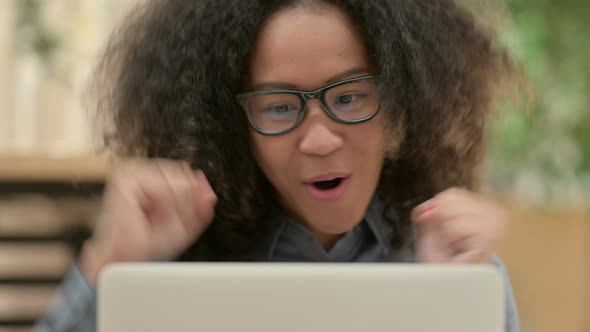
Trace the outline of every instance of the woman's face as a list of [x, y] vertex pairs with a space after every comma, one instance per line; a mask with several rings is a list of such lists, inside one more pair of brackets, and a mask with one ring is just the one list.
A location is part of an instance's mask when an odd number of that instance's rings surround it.
[[[251, 137], [256, 160], [264, 173], [277, 191], [284, 209], [312, 230], [325, 247], [330, 247], [339, 236], [355, 227], [362, 219], [375, 192], [380, 175], [384, 157], [386, 120], [384, 112], [380, 112], [371, 120], [357, 124], [345, 124], [334, 121], [323, 110], [318, 99], [308, 101], [305, 118], [300, 125], [288, 133], [276, 136], [267, 136], [251, 130]], [[332, 83], [376, 73], [360, 35], [344, 13], [332, 7], [315, 8], [297, 7], [278, 12], [269, 19], [260, 31], [251, 62], [249, 80], [244, 88], [248, 91], [283, 89], [287, 87], [294, 90], [313, 91]]]

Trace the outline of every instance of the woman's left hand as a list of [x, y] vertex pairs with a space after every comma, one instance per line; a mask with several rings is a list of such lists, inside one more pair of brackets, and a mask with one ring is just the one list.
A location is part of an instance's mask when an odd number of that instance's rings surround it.
[[475, 193], [460, 188], [451, 188], [439, 194], [415, 208], [412, 212], [412, 219], [418, 230], [417, 253], [421, 262], [428, 263], [485, 263], [490, 262], [496, 248], [504, 234], [507, 221], [507, 216], [503, 209], [493, 202]]

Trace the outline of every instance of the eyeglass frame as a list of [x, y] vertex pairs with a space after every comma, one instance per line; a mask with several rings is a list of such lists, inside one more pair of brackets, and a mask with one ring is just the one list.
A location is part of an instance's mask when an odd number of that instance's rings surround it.
[[[263, 90], [236, 94], [236, 99], [246, 114], [249, 123], [253, 130], [263, 135], [270, 136], [277, 136], [286, 134], [300, 126], [304, 119], [307, 109], [307, 103], [309, 100], [318, 99], [323, 111], [333, 120], [339, 123], [348, 124], [358, 124], [368, 121], [373, 118], [379, 113], [381, 106], [381, 97], [377, 94], [378, 100], [376, 110], [371, 114], [362, 118], [353, 120], [344, 120], [337, 117], [334, 113], [327, 105], [325, 98], [326, 92], [331, 89], [345, 84], [366, 81], [375, 81], [375, 85], [379, 79], [379, 75], [368, 75], [354, 78], [338, 82], [333, 83], [313, 91], [304, 91], [284, 89], [268, 90]], [[271, 94], [290, 94], [299, 96], [301, 104], [301, 110], [293, 126], [288, 129], [279, 131], [264, 131], [256, 126], [248, 109], [240, 101], [253, 97], [267, 95]]]

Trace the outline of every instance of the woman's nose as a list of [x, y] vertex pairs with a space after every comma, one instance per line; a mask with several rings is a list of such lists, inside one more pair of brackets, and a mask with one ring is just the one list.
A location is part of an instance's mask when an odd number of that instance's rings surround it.
[[326, 156], [339, 149], [343, 144], [343, 138], [333, 130], [336, 124], [324, 111], [318, 101], [312, 103], [308, 104], [308, 108], [304, 125], [302, 127], [304, 132], [299, 144], [300, 151], [306, 154], [320, 156]]

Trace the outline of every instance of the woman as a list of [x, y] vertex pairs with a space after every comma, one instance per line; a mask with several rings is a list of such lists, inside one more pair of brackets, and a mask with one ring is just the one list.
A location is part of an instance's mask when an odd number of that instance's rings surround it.
[[[117, 154], [134, 159], [116, 167], [106, 187], [103, 209], [94, 234], [85, 245], [80, 258], [64, 284], [60, 299], [38, 326], [38, 330], [81, 331], [94, 330], [96, 277], [103, 267], [112, 262], [165, 260], [375, 262], [495, 263], [505, 273], [493, 253], [506, 221], [498, 206], [477, 194], [476, 171], [483, 157], [484, 124], [491, 105], [494, 85], [511, 70], [505, 52], [494, 48], [493, 42], [469, 13], [450, 0], [298, 0], [254, 1], [230, 0], [169, 0], [147, 2], [132, 13], [111, 40], [97, 73], [95, 90], [99, 93], [98, 114], [106, 123], [107, 143]], [[508, 280], [506, 331], [518, 331], [518, 320]]]

